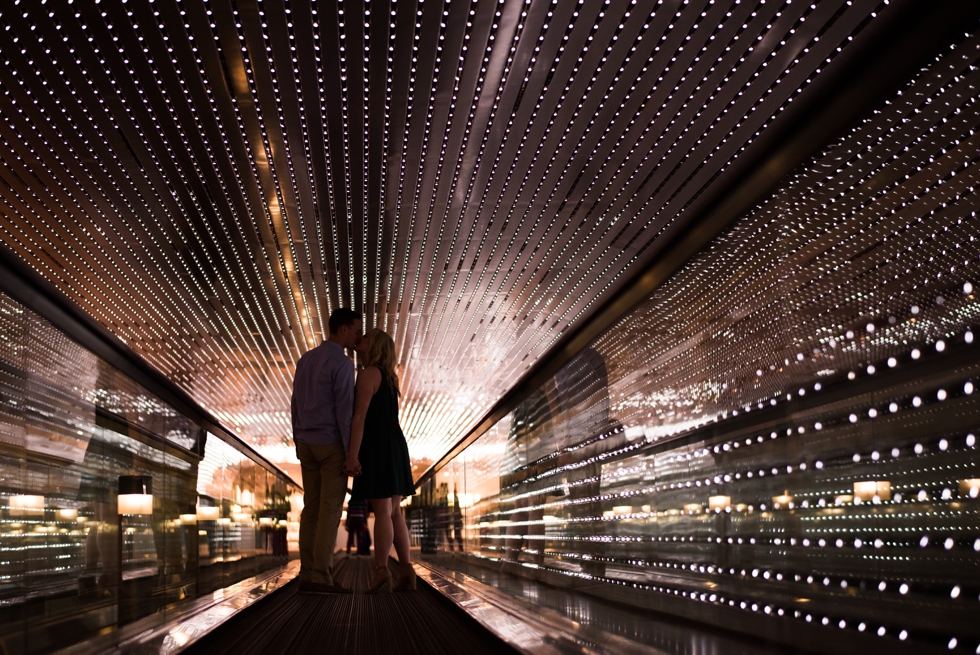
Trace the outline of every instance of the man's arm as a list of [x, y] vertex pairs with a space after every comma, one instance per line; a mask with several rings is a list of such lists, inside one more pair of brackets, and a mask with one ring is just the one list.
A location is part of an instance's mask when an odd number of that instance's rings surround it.
[[345, 358], [338, 367], [334, 379], [333, 393], [335, 402], [334, 407], [337, 424], [346, 453], [349, 452], [351, 426], [353, 410], [354, 382], [354, 367], [350, 361]]
[[294, 439], [297, 432], [297, 425], [299, 421], [298, 403], [297, 394], [303, 394], [301, 373], [303, 373], [305, 361], [302, 356], [297, 363], [293, 378], [293, 386], [291, 396], [291, 425]]

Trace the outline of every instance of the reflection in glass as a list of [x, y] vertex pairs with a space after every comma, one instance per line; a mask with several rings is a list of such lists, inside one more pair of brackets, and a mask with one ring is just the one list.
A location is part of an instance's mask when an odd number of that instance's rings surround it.
[[[292, 489], [286, 482], [192, 422], [9, 297], [0, 294], [0, 546], [5, 556], [0, 571], [0, 640], [10, 652], [48, 652], [149, 615], [163, 617], [169, 604], [224, 586], [283, 560], [287, 555], [285, 521]], [[261, 516], [272, 522], [260, 526]]]
[[[975, 207], [980, 175], [973, 135], [980, 37], [967, 36], [887, 104], [803, 168], [532, 394], [425, 484], [433, 493], [443, 487], [462, 499], [464, 558], [439, 557], [448, 565], [465, 561], [576, 588], [587, 580], [589, 593], [735, 628], [769, 626], [769, 637], [793, 641], [794, 625], [818, 626], [846, 638], [861, 633], [888, 641], [976, 650], [980, 641], [977, 613], [980, 487], [976, 445], [980, 427], [980, 350], [974, 335], [980, 315], [975, 287], [980, 276], [980, 244]], [[448, 550], [445, 540], [435, 540], [432, 550]]]

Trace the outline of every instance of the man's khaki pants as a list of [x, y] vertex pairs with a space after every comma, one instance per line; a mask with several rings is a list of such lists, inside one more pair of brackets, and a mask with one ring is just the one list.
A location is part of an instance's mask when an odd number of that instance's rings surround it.
[[334, 584], [330, 571], [349, 477], [343, 471], [346, 454], [342, 443], [315, 445], [296, 440], [296, 452], [301, 465], [304, 494], [304, 508], [301, 515], [299, 539], [301, 566], [300, 581], [324, 584]]

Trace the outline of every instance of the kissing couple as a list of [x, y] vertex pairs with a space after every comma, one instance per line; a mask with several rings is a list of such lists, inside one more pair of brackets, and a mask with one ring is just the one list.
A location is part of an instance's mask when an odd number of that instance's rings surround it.
[[[396, 359], [393, 338], [377, 327], [362, 335], [362, 315], [343, 307], [330, 314], [328, 339], [302, 355], [296, 367], [291, 404], [293, 436], [302, 474], [304, 501], [300, 524], [300, 593], [327, 594], [350, 594], [353, 590], [338, 583], [332, 574], [334, 552], [349, 476], [354, 476], [352, 497], [368, 500], [374, 512], [375, 570], [368, 594], [392, 591], [392, 577], [387, 562], [393, 544], [400, 564], [400, 579], [395, 591], [415, 590], [415, 572], [410, 560], [409, 532], [401, 509], [402, 497], [415, 495], [407, 444], [398, 421], [399, 380], [395, 371]], [[355, 368], [345, 349], [353, 349], [362, 368], [355, 379]]]

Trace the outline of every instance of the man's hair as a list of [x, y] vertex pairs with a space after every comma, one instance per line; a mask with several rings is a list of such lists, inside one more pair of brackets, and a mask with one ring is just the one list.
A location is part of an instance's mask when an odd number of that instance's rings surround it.
[[358, 312], [352, 310], [348, 308], [339, 308], [331, 313], [328, 324], [330, 334], [338, 334], [341, 328], [345, 326], [352, 326], [354, 322], [362, 319], [362, 315]]

